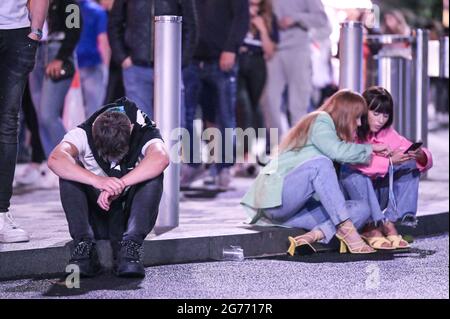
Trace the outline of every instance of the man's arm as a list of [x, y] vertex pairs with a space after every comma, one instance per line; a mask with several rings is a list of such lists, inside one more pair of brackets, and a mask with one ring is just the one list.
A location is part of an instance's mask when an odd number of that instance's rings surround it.
[[79, 153], [77, 148], [72, 144], [68, 142], [61, 142], [52, 152], [49, 157], [48, 162], [48, 167], [57, 175], [63, 179], [77, 182], [89, 185], [93, 185], [96, 175], [87, 170], [81, 166], [77, 164], [75, 159]]
[[[34, 29], [38, 29], [42, 30], [47, 15], [49, 3], [49, 0], [30, 0], [31, 2], [29, 8], [31, 19], [31, 28]], [[29, 36], [38, 41], [37, 36], [32, 33]]]
[[115, 178], [98, 176], [87, 170], [76, 163], [75, 159], [78, 155], [78, 149], [71, 143], [63, 141], [51, 153], [48, 160], [48, 167], [58, 176], [63, 179], [78, 182], [84, 184], [90, 185], [100, 190], [105, 190], [114, 195], [119, 195], [123, 190], [125, 186], [119, 179]]
[[112, 9], [110, 13], [108, 24], [108, 37], [112, 52], [112, 57], [120, 66], [127, 59], [128, 55], [125, 45], [125, 35], [126, 13], [126, 0], [115, 0]]
[[228, 52], [237, 53], [237, 52], [245, 37], [248, 31], [250, 21], [249, 18], [248, 0], [238, 0], [234, 1], [231, 1], [230, 4], [233, 14], [233, 20], [230, 27], [228, 35], [228, 39], [224, 45], [224, 51]]
[[191, 60], [194, 54], [198, 41], [198, 13], [196, 8], [196, 4], [195, 0], [181, 0], [181, 9], [183, 20], [182, 26], [183, 40], [183, 56], [182, 58], [183, 66], [186, 66]]
[[70, 6], [76, 6], [78, 11], [80, 14], [79, 19], [80, 25], [79, 27], [75, 26], [70, 26], [66, 24], [64, 26], [64, 32], [65, 36], [62, 42], [55, 59], [57, 60], [64, 61], [68, 59], [68, 58], [72, 56], [79, 41], [81, 36], [81, 32], [83, 24], [82, 21], [83, 18], [81, 14], [81, 10], [77, 1], [73, 0], [64, 0], [58, 5], [62, 6], [62, 12], [64, 12], [64, 19], [67, 19], [71, 13], [65, 10]]
[[230, 27], [227, 40], [226, 41], [222, 52], [220, 58], [219, 64], [222, 71], [227, 72], [231, 70], [236, 63], [236, 57], [239, 47], [242, 43], [248, 30], [249, 26], [249, 19], [248, 0], [237, 0], [235, 1], [231, 1], [230, 4], [232, 10], [233, 16], [233, 20]]
[[99, 11], [97, 19], [97, 45], [99, 52], [101, 56], [103, 65], [109, 66], [110, 62], [111, 54], [111, 50], [109, 42], [107, 33], [108, 27], [108, 19], [106, 11]]
[[152, 179], [159, 176], [166, 169], [170, 162], [169, 156], [163, 143], [162, 142], [158, 142], [150, 145], [147, 149], [144, 156], [143, 160], [139, 163], [137, 167], [127, 174], [120, 179], [124, 182], [126, 187], [138, 184], [145, 181]]

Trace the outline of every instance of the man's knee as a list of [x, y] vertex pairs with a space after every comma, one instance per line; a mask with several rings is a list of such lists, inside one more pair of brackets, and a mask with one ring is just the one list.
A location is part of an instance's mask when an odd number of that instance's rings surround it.
[[152, 195], [147, 198], [151, 198], [153, 199], [155, 195], [159, 195], [157, 197], [162, 197], [163, 187], [164, 174], [162, 174], [152, 179], [143, 182], [139, 185], [139, 189], [144, 189], [145, 193], [150, 195]]
[[60, 195], [62, 200], [66, 198], [68, 196], [73, 196], [74, 192], [78, 191], [82, 191], [84, 186], [83, 184], [73, 181], [60, 178], [59, 179], [59, 183]]

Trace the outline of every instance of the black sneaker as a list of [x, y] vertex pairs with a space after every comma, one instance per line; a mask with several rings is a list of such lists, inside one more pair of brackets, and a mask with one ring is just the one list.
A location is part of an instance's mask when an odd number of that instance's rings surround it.
[[97, 275], [101, 271], [101, 267], [98, 256], [95, 243], [88, 241], [80, 241], [75, 247], [73, 251], [70, 259], [68, 264], [73, 264], [79, 266], [80, 276], [83, 277], [93, 277]]
[[120, 277], [124, 277], [141, 278], [145, 277], [145, 270], [143, 265], [141, 261], [141, 245], [133, 241], [129, 240], [125, 240], [120, 243], [120, 250], [117, 257], [114, 270], [116, 275]]

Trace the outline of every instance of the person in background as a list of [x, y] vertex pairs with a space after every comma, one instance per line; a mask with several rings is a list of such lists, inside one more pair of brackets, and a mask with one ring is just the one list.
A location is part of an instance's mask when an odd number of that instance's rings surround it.
[[365, 91], [363, 95], [369, 107], [369, 113], [362, 118], [362, 124], [358, 129], [358, 142], [374, 145], [384, 144], [388, 146], [389, 154], [375, 154], [369, 164], [353, 166], [346, 165], [342, 166], [340, 175], [342, 184], [350, 199], [355, 200], [365, 200], [369, 204], [371, 215], [371, 220], [364, 228], [362, 232], [367, 242], [374, 248], [380, 249], [401, 248], [408, 248], [408, 244], [397, 232], [394, 223], [400, 221], [407, 225], [414, 226], [417, 222], [416, 218], [418, 199], [418, 193], [420, 173], [430, 169], [433, 164], [432, 155], [428, 149], [421, 147], [416, 150], [405, 153], [412, 143], [402, 136], [392, 128], [394, 109], [392, 96], [386, 89], [379, 87], [371, 87]]
[[335, 236], [341, 241], [341, 253], [348, 250], [352, 253], [363, 254], [376, 252], [364, 242], [356, 230], [365, 224], [369, 217], [369, 210], [365, 201], [346, 201], [340, 187], [333, 162], [360, 164], [368, 163], [373, 154], [386, 151], [386, 146], [381, 144], [373, 145], [355, 144], [354, 139], [357, 128], [361, 123], [361, 118], [367, 111], [367, 104], [361, 95], [347, 90], [342, 90], [333, 95], [319, 110], [308, 114], [293, 127], [279, 145], [278, 156], [272, 159], [268, 165], [264, 167], [241, 202], [250, 215], [252, 224], [259, 223], [306, 229], [307, 233], [300, 236], [288, 238], [290, 243], [288, 254], [314, 252], [313, 243], [321, 240], [327, 243]]
[[[407, 37], [411, 35], [411, 29], [406, 20], [402, 12], [398, 10], [394, 10], [387, 12], [384, 16], [383, 23], [381, 29], [383, 34], [403, 36]], [[406, 42], [401, 42], [386, 44], [383, 47], [379, 52], [380, 56], [387, 55], [397, 55], [409, 59], [412, 53], [410, 45]]]
[[277, 46], [277, 50], [273, 58], [267, 62], [268, 73], [267, 84], [261, 102], [266, 124], [269, 128], [278, 128], [280, 138], [287, 131], [283, 123], [281, 108], [284, 104], [283, 95], [287, 87], [287, 106], [291, 125], [298, 122], [307, 112], [310, 102], [312, 86], [311, 82], [312, 76], [310, 41], [308, 33], [312, 28], [324, 28], [329, 22], [321, 1], [315, 0], [273, 0], [274, 12], [278, 18], [278, 22], [280, 30], [280, 40]]
[[[252, 128], [258, 133], [258, 128], [264, 128], [265, 126], [259, 107], [260, 100], [266, 81], [267, 74], [266, 61], [272, 58], [276, 49], [276, 44], [279, 39], [277, 19], [272, 10], [272, 0], [250, 0], [249, 5], [250, 19], [251, 25], [243, 44], [239, 50], [239, 56], [238, 60], [239, 64], [237, 98], [237, 117], [238, 127], [243, 129]], [[245, 175], [256, 171], [255, 165], [251, 163], [238, 163], [236, 169], [235, 174], [240, 175]], [[244, 159], [248, 160], [247, 153], [252, 152], [255, 141], [248, 141], [248, 145], [244, 145], [245, 150]]]
[[312, 111], [324, 104], [325, 100], [338, 91], [337, 87], [334, 83], [332, 60], [331, 41], [329, 37], [331, 33], [331, 25], [326, 25], [322, 28], [317, 28], [311, 29], [309, 33], [311, 40], [312, 77], [311, 105], [308, 111]]
[[42, 36], [42, 30], [48, 8], [48, 0], [34, 0], [30, 2], [26, 0], [3, 0], [0, 9], [0, 130], [0, 243], [8, 243], [29, 241], [29, 234], [15, 223], [9, 210], [18, 148], [18, 133], [19, 111], [29, 72], [33, 69], [38, 43]]
[[108, 67], [111, 54], [107, 34], [107, 13], [101, 6], [92, 0], [78, 0], [83, 18], [83, 27], [79, 42], [76, 50], [82, 91], [86, 117], [88, 117], [97, 111], [103, 103], [105, 97], [108, 74]]
[[[48, 30], [39, 44], [36, 65], [30, 75], [29, 82], [33, 103], [37, 111], [39, 128], [42, 145], [47, 158], [52, 150], [59, 142], [67, 131], [63, 124], [62, 117], [66, 94], [69, 90], [75, 71], [75, 49], [80, 37], [82, 23], [73, 26], [67, 25], [66, 21], [71, 13], [71, 11], [66, 12], [67, 6], [78, 6], [77, 0], [50, 0], [50, 8], [48, 13], [47, 24]], [[78, 16], [76, 23], [81, 22]]]
[[193, 152], [194, 121], [198, 104], [202, 109], [202, 114], [207, 127], [217, 126], [221, 133], [220, 155], [214, 154], [216, 159], [211, 167], [214, 187], [220, 190], [227, 190], [231, 181], [231, 174], [230, 169], [235, 163], [234, 151], [227, 154], [226, 150], [234, 150], [235, 141], [232, 130], [236, 128], [236, 97], [237, 85], [236, 80], [238, 72], [237, 55], [250, 26], [248, 0], [214, 0], [197, 0], [196, 5], [198, 10], [199, 32], [199, 41], [194, 54], [192, 63], [185, 68], [183, 74], [185, 85], [185, 127], [190, 135], [190, 157], [182, 167], [181, 174], [181, 187], [188, 187], [197, 179], [203, 175], [204, 171], [199, 154]]
[[108, 34], [112, 52], [112, 57], [122, 68], [126, 95], [138, 104], [146, 114], [153, 118], [154, 50], [154, 17], [161, 15], [173, 15], [182, 16], [183, 20], [182, 40], [183, 52], [183, 66], [188, 64], [195, 48], [197, 35], [197, 15], [195, 9], [195, 0], [135, 0], [131, 1], [121, 0], [115, 0], [110, 15], [108, 30]]
[[[117, 63], [114, 59], [110, 59], [108, 74], [108, 80], [107, 87], [103, 104], [107, 104], [111, 103], [115, 101], [121, 97], [125, 96], [125, 90], [123, 82], [122, 69], [121, 65]], [[107, 13], [108, 19], [114, 3], [114, 0], [98, 0], [99, 3]]]

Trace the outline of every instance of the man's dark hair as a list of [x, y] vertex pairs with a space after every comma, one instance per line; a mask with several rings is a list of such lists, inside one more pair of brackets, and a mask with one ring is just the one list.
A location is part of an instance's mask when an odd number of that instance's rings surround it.
[[100, 157], [107, 162], [120, 161], [128, 152], [131, 133], [131, 123], [129, 119], [124, 113], [108, 111], [98, 116], [93, 125], [92, 130], [93, 138], [95, 147]]
[[[375, 112], [387, 114], [389, 118], [385, 125], [380, 129], [383, 130], [389, 127], [393, 124], [394, 118], [394, 104], [392, 96], [387, 90], [378, 86], [374, 86], [369, 88], [362, 94], [368, 105], [369, 111], [375, 111]], [[367, 141], [370, 133], [370, 129], [368, 119], [368, 114], [365, 114], [361, 119], [361, 126], [359, 127], [357, 132], [359, 140], [363, 141]]]

